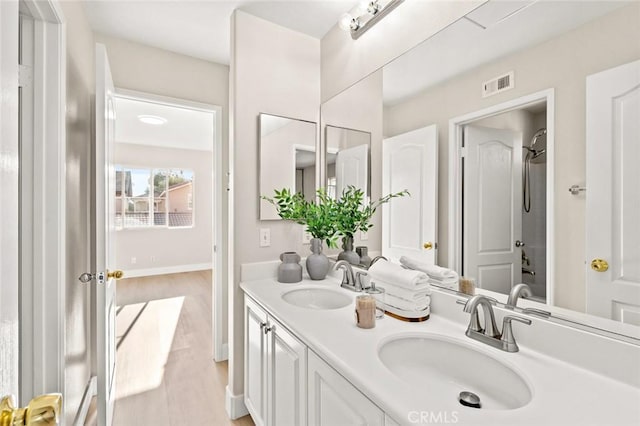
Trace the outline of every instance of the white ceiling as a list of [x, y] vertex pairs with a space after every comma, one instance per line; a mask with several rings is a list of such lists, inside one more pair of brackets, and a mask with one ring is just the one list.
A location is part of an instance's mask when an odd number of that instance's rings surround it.
[[325, 35], [338, 21], [342, 14], [352, 9], [357, 0], [295, 0], [277, 1], [257, 0], [251, 1], [239, 0], [139, 0], [84, 0], [85, 9], [92, 28], [96, 32], [179, 53], [223, 64], [228, 64], [230, 55], [230, 17], [234, 9], [239, 9], [277, 24], [309, 35], [318, 39]]
[[538, 1], [521, 0], [517, 1], [494, 1], [487, 3], [469, 14], [469, 19], [463, 18], [383, 68], [383, 96], [385, 105], [393, 105], [433, 86], [491, 61], [550, 39], [630, 3], [630, 1]]
[[[214, 125], [214, 113], [200, 110], [173, 106], [159, 103], [149, 102], [117, 97], [116, 102], [116, 125], [115, 138], [117, 143], [128, 143], [173, 148], [208, 151], [213, 151]], [[138, 115], [149, 115], [165, 119], [166, 123], [159, 125], [145, 124], [138, 119]]]

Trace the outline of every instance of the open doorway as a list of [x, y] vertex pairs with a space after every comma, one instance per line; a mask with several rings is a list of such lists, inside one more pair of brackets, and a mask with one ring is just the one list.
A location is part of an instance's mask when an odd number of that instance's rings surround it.
[[221, 114], [221, 107], [116, 89], [115, 104], [116, 117], [113, 167], [115, 174], [114, 206], [115, 242], [115, 264], [124, 271], [124, 279], [117, 283], [115, 343], [116, 347], [116, 403], [115, 418], [127, 418], [135, 407], [145, 406], [150, 411], [143, 417], [150, 419], [162, 415], [157, 399], [165, 400], [176, 392], [185, 392], [180, 385], [190, 373], [193, 384], [199, 376], [204, 380], [212, 381], [205, 369], [213, 369], [213, 360], [220, 360], [225, 351], [222, 347], [222, 322], [215, 317], [222, 311], [220, 268], [221, 262], [215, 249], [221, 236], [220, 220]]
[[529, 285], [535, 299], [543, 303], [553, 304], [553, 255], [552, 251], [553, 223], [553, 91], [544, 91], [451, 120], [452, 158], [450, 176], [451, 187], [450, 204], [457, 217], [450, 236], [453, 264], [458, 271], [477, 280], [478, 287], [508, 295], [513, 286], [523, 282]]

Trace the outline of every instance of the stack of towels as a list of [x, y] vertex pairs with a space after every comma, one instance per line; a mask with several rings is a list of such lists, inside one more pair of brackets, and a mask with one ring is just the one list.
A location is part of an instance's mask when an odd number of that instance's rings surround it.
[[385, 303], [388, 311], [411, 318], [429, 315], [431, 289], [429, 283], [429, 278], [427, 274], [423, 272], [407, 269], [397, 264], [385, 261], [378, 261], [368, 271], [371, 281], [375, 282], [377, 286], [385, 289]]
[[402, 256], [400, 259], [400, 263], [406, 268], [416, 271], [424, 272], [428, 275], [429, 283], [442, 287], [443, 287], [458, 291], [459, 276], [455, 271], [435, 265], [431, 265], [419, 260]]

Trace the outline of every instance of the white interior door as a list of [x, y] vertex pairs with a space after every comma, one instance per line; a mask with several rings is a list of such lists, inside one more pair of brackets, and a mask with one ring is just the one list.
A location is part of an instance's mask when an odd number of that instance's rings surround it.
[[0, 1], [0, 92], [2, 100], [0, 104], [0, 149], [2, 161], [0, 163], [0, 226], [0, 397], [8, 394], [19, 395], [19, 258], [19, 233], [19, 167], [18, 122], [18, 2], [8, 2]]
[[407, 256], [434, 265], [436, 260], [437, 206], [437, 127], [432, 125], [383, 140], [382, 190], [383, 194], [398, 192], [407, 189], [411, 197], [396, 198], [382, 207], [382, 254], [391, 260], [398, 261], [401, 256]]
[[339, 151], [336, 160], [336, 193], [339, 198], [343, 191], [349, 186], [353, 186], [360, 189], [367, 195], [368, 183], [369, 179], [368, 170], [368, 145], [364, 144]]
[[[626, 323], [640, 325], [640, 166], [640, 76], [640, 60], [587, 77], [587, 178], [586, 247], [587, 312]], [[592, 267], [592, 262], [598, 259], [608, 262], [608, 269]]]
[[463, 227], [463, 272], [465, 276], [476, 278], [479, 287], [502, 293], [508, 293], [513, 285], [521, 282], [522, 275], [521, 264], [521, 250], [517, 242], [522, 240], [522, 134], [511, 130], [489, 128], [467, 125], [464, 130]]
[[115, 199], [115, 171], [113, 165], [113, 157], [115, 126], [115, 114], [114, 87], [106, 51], [104, 45], [96, 44], [96, 186], [95, 190], [96, 204], [96, 270], [101, 272], [96, 280], [97, 295], [96, 300], [97, 305], [95, 310], [97, 327], [96, 334], [97, 343], [98, 419], [100, 426], [110, 426], [112, 421], [115, 396], [115, 376], [116, 366], [115, 337], [116, 281], [109, 276], [108, 271], [114, 268]]

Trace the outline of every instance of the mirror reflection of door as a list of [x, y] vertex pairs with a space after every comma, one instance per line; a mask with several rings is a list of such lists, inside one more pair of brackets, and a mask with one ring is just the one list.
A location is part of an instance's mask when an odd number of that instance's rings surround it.
[[475, 121], [465, 126], [463, 132], [464, 154], [463, 163], [462, 274], [476, 279], [479, 287], [507, 295], [514, 285], [523, 282], [530, 286], [536, 299], [545, 302], [546, 295], [546, 104], [538, 103]]
[[337, 198], [349, 186], [353, 186], [362, 190], [365, 195], [365, 201], [370, 197], [370, 159], [370, 152], [371, 134], [367, 132], [331, 126], [326, 126], [325, 133], [327, 149], [327, 189], [328, 195]]
[[[640, 152], [640, 60], [587, 77], [587, 141], [586, 243], [587, 312], [626, 323], [640, 325], [640, 216], [640, 193], [638, 189]], [[597, 261], [606, 262], [606, 267], [598, 267]]]

